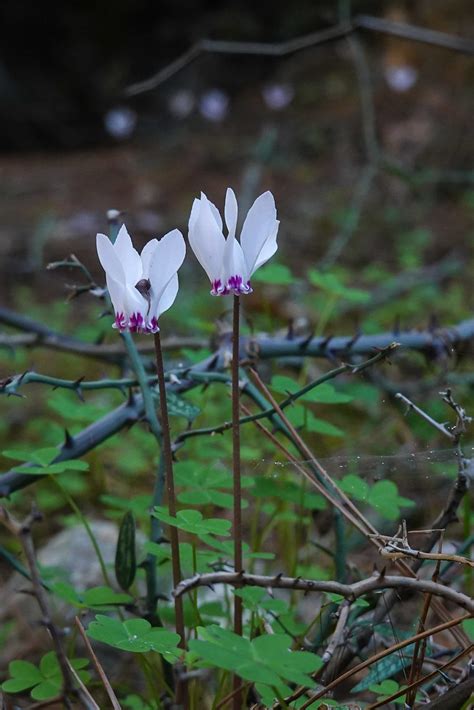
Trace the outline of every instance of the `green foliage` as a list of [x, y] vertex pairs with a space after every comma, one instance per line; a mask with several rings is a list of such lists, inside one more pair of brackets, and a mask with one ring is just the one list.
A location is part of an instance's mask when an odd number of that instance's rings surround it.
[[[225, 508], [232, 508], [233, 502], [232, 494], [218, 489], [232, 489], [232, 478], [230, 472], [218, 468], [189, 461], [181, 463], [175, 468], [175, 481], [184, 488], [178, 495], [178, 499], [182, 504], [200, 505], [211, 504]], [[249, 486], [251, 482], [248, 477], [244, 477], [242, 483], [244, 488]], [[248, 504], [243, 500], [243, 508]]]
[[291, 285], [295, 280], [290, 270], [286, 265], [273, 262], [267, 264], [256, 272], [252, 278], [255, 282], [266, 283], [273, 285], [280, 286]]
[[153, 704], [148, 703], [139, 696], [135, 694], [129, 694], [123, 699], [121, 699], [121, 704], [122, 706], [131, 710], [157, 710], [158, 706]]
[[[63, 678], [57, 657], [54, 652], [50, 652], [43, 656], [38, 667], [29, 661], [21, 660], [14, 660], [9, 663], [9, 679], [2, 683], [2, 690], [7, 693], [20, 693], [29, 689], [31, 698], [38, 701], [45, 700], [56, 697], [61, 693]], [[73, 658], [69, 662], [83, 683], [88, 683], [91, 677], [88, 671], [83, 669], [90, 663], [86, 658]]]
[[[388, 679], [378, 683], [374, 684], [369, 687], [369, 690], [374, 693], [378, 694], [377, 701], [382, 701], [386, 699], [391, 695], [396, 692], [400, 690], [400, 686], [397, 682], [393, 680]], [[400, 698], [398, 702], [403, 703], [403, 698]]]
[[370, 294], [362, 289], [358, 289], [345, 286], [343, 282], [333, 273], [319, 272], [312, 268], [308, 273], [308, 277], [310, 284], [320, 289], [330, 296], [342, 299], [354, 304], [366, 304], [370, 299]]
[[76, 591], [70, 584], [63, 582], [53, 582], [50, 585], [52, 591], [60, 598], [72, 605], [80, 609], [104, 610], [108, 609], [112, 609], [117, 606], [130, 604], [133, 600], [131, 596], [127, 594], [117, 592], [109, 587], [105, 586], [99, 586], [90, 588], [81, 592]]
[[282, 475], [278, 476], [273, 475], [266, 477], [261, 476], [255, 478], [255, 484], [251, 491], [253, 496], [259, 498], [268, 499], [271, 497], [279, 499], [286, 502], [293, 503], [303, 508], [310, 510], [324, 510], [326, 507], [326, 501], [322, 495], [306, 490], [299, 484], [291, 480], [286, 480]]
[[469, 619], [462, 622], [462, 626], [464, 631], [473, 642], [474, 640], [474, 619]]
[[128, 510], [125, 514], [122, 520], [120, 527], [116, 550], [115, 561], [115, 576], [120, 587], [125, 590], [129, 589], [135, 578], [137, 568], [136, 563], [136, 554], [135, 547], [136, 543], [135, 536], [135, 520], [132, 511]]
[[136, 653], [145, 653], [152, 651], [159, 653], [172, 663], [179, 657], [180, 652], [177, 646], [179, 642], [179, 635], [163, 628], [152, 627], [150, 623], [144, 619], [136, 618], [122, 621], [100, 614], [95, 617], [96, 621], [90, 622], [87, 633], [91, 638], [124, 651]]
[[344, 432], [338, 427], [326, 421], [314, 416], [312, 412], [302, 407], [295, 407], [286, 413], [288, 418], [295, 428], [328, 436], [336, 437], [340, 438], [344, 437]]
[[234, 595], [241, 597], [245, 608], [251, 611], [256, 612], [260, 610], [272, 612], [275, 614], [289, 614], [289, 606], [284, 600], [269, 597], [267, 591], [259, 587], [254, 587], [248, 586], [241, 589], [234, 590]]
[[33, 462], [33, 465], [23, 465], [15, 466], [14, 470], [19, 473], [23, 473], [31, 475], [36, 475], [59, 474], [69, 470], [80, 471], [86, 471], [89, 467], [89, 463], [75, 459], [52, 463], [53, 459], [59, 455], [58, 449], [54, 448], [45, 448], [29, 452], [17, 450], [6, 450], [2, 452], [3, 456], [16, 460], [26, 462]]
[[276, 697], [272, 688], [276, 688], [281, 695], [289, 694], [290, 690], [286, 684], [288, 682], [314, 687], [314, 683], [308, 675], [322, 666], [322, 660], [316, 655], [301, 651], [290, 651], [291, 638], [284, 634], [262, 635], [251, 640], [237, 635], [230, 631], [215, 625], [198, 628], [200, 639], [192, 639], [189, 644], [192, 659], [200, 664], [212, 666], [234, 672], [245, 680], [255, 682], [258, 691], [267, 703], [271, 695], [273, 701]]
[[[338, 392], [332, 384], [324, 382], [300, 396], [298, 401], [307, 402], [311, 402], [323, 404], [337, 404], [348, 403], [352, 401], [353, 397], [342, 392]], [[282, 375], [276, 375], [272, 377], [271, 386], [275, 391], [284, 393], [285, 395], [293, 394], [301, 390], [302, 386], [290, 377]]]
[[161, 507], [155, 507], [152, 514], [155, 517], [169, 525], [176, 526], [179, 530], [199, 536], [211, 534], [213, 535], [228, 536], [230, 533], [231, 522], [227, 520], [215, 518], [205, 519], [200, 511], [190, 509], [178, 511], [176, 517], [170, 516], [165, 508]]
[[387, 480], [377, 481], [371, 486], [360, 477], [355, 474], [347, 474], [339, 483], [341, 489], [354, 499], [366, 503], [375, 509], [383, 518], [393, 521], [399, 519], [401, 512], [401, 508], [413, 507], [416, 504], [411, 500], [399, 495], [397, 486], [395, 482]]

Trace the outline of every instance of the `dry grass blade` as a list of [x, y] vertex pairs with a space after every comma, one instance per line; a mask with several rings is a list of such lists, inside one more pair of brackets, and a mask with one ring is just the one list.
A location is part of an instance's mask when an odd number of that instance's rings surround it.
[[107, 677], [88, 639], [83, 626], [78, 616], [75, 616], [75, 623], [86, 647], [88, 653], [104, 686], [105, 689], [114, 709], [115, 710], [121, 710], [121, 706]]

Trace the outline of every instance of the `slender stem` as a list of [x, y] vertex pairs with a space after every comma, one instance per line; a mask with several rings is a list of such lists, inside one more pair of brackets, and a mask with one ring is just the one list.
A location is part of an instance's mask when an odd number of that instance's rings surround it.
[[[232, 348], [232, 432], [233, 454], [233, 526], [234, 548], [234, 563], [235, 573], [243, 572], [242, 543], [241, 496], [240, 430], [240, 398], [239, 375], [240, 337], [240, 297], [235, 294], [233, 302], [233, 325]], [[242, 600], [240, 596], [234, 595], [234, 632], [242, 636]], [[240, 678], [235, 674], [233, 682], [233, 688], [236, 692], [233, 698], [233, 710], [240, 710], [242, 703], [242, 692], [237, 690], [241, 684]]]
[[[156, 605], [158, 593], [158, 588], [156, 570], [156, 557], [153, 553], [149, 553], [146, 558], [145, 567], [147, 586], [147, 603], [149, 619], [153, 625], [161, 625], [156, 614]], [[165, 463], [163, 453], [162, 453], [159, 460], [158, 469], [155, 479], [152, 501], [152, 508], [161, 505], [163, 500], [163, 493], [165, 485]], [[162, 536], [162, 529], [161, 522], [156, 517], [151, 515], [150, 541], [159, 544]]]
[[[176, 502], [174, 484], [172, 453], [166, 394], [166, 390], [164, 374], [163, 358], [159, 331], [154, 335], [156, 361], [160, 399], [162, 442], [162, 453], [166, 475], [166, 485], [168, 500], [168, 509], [170, 516], [176, 517]], [[178, 529], [174, 526], [170, 526], [170, 533], [172, 557], [172, 564], [173, 582], [175, 586], [181, 581], [181, 574]], [[182, 600], [178, 603], [179, 599], [175, 598], [176, 631], [181, 637], [180, 647], [185, 649], [185, 637], [184, 620]]]

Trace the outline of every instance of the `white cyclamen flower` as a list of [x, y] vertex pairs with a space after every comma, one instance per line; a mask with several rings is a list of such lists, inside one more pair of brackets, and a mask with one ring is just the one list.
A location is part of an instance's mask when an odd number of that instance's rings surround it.
[[271, 258], [277, 249], [277, 237], [279, 222], [276, 218], [276, 211], [274, 197], [268, 190], [257, 198], [247, 214], [242, 229], [239, 243], [235, 237], [238, 213], [237, 201], [233, 189], [227, 188], [224, 212], [228, 234], [227, 239], [223, 233], [223, 223], [218, 210], [212, 202], [201, 192], [201, 198], [194, 200], [189, 221], [189, 242], [199, 262], [206, 272], [212, 284], [211, 295], [225, 295], [232, 293], [236, 295], [247, 294], [252, 291], [250, 280], [254, 272]]
[[154, 333], [159, 330], [158, 323], [159, 316], [172, 306], [179, 288], [177, 272], [184, 259], [186, 249], [184, 239], [180, 231], [176, 229], [166, 234], [161, 240], [155, 239], [150, 240], [139, 254], [134, 247], [125, 225], [122, 225], [114, 244], [105, 234], [97, 234], [97, 249], [99, 260], [106, 274], [107, 287], [115, 312], [115, 327], [122, 331], [145, 333]]

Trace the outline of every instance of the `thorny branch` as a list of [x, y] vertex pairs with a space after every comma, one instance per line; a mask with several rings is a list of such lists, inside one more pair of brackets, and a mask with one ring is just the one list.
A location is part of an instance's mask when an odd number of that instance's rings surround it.
[[[284, 336], [255, 335], [240, 337], [240, 361], [252, 358], [268, 359], [280, 357], [316, 357], [330, 359], [369, 355], [375, 350], [386, 348], [395, 338], [402, 349], [418, 351], [432, 357], [453, 353], [456, 347], [474, 339], [474, 317], [444, 328], [431, 326], [425, 330], [397, 330], [371, 335], [355, 335], [311, 337], [311, 334], [295, 337], [290, 332]], [[123, 345], [94, 344], [54, 331], [44, 325], [4, 307], [0, 307], [0, 323], [16, 328], [32, 337], [31, 342], [23, 342], [24, 335], [0, 335], [0, 347], [31, 346], [43, 346], [120, 365], [124, 364], [127, 355]], [[177, 337], [164, 339], [163, 346], [169, 349], [178, 349], [184, 347], [204, 347], [210, 344], [201, 338]], [[220, 345], [208, 361], [217, 369], [223, 367], [228, 357], [229, 345], [225, 334]], [[136, 344], [140, 354], [153, 354], [153, 343], [145, 341]]]
[[378, 573], [364, 580], [350, 584], [345, 584], [333, 581], [319, 581], [297, 577], [288, 577], [279, 574], [272, 576], [230, 572], [212, 572], [214, 573], [198, 574], [181, 582], [174, 591], [174, 595], [179, 597], [197, 587], [210, 586], [217, 584], [226, 584], [234, 586], [247, 585], [268, 588], [277, 588], [299, 590], [309, 593], [317, 592], [321, 593], [325, 592], [339, 594], [351, 602], [372, 592], [384, 589], [405, 589], [413, 592], [428, 593], [442, 597], [456, 604], [474, 614], [474, 600], [468, 596], [449, 587], [428, 580], [399, 576], [388, 576], [383, 573]]

